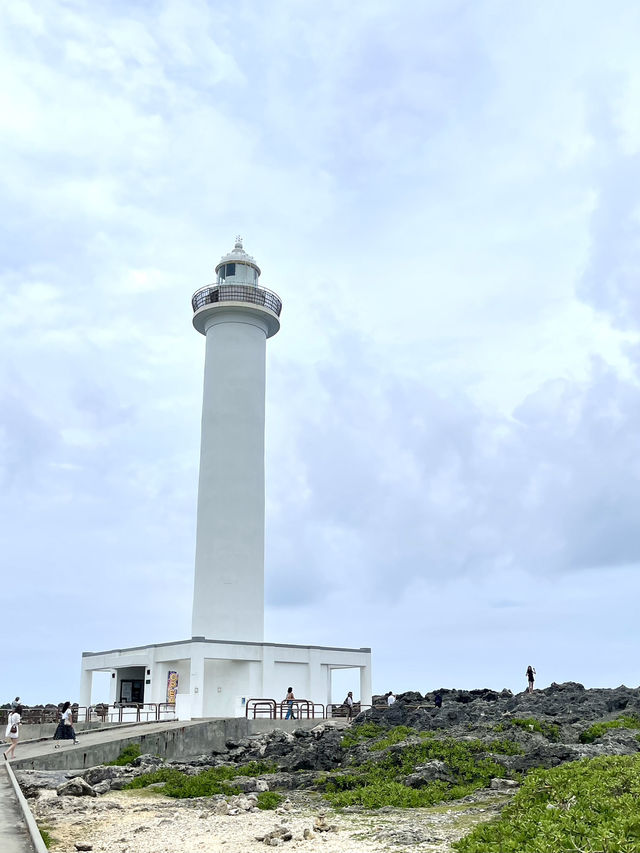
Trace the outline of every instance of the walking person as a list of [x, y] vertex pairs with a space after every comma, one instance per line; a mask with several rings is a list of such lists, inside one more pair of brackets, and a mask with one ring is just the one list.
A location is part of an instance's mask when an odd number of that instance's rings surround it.
[[61, 740], [72, 739], [74, 744], [78, 743], [73, 725], [73, 719], [70, 701], [66, 701], [63, 705], [59, 722], [53, 737], [54, 740]]
[[287, 713], [285, 719], [297, 719], [293, 711], [293, 706], [295, 698], [291, 685], [287, 690], [287, 694], [284, 700], [288, 703], [288, 708]]
[[534, 684], [536, 672], [535, 668], [529, 665], [526, 671], [526, 675], [528, 683], [528, 693], [532, 693], [534, 689]]
[[8, 719], [5, 736], [10, 745], [4, 753], [4, 757], [7, 761], [14, 758], [16, 746], [19, 740], [19, 731], [21, 722], [22, 706], [18, 704], [15, 708], [12, 709], [8, 715]]

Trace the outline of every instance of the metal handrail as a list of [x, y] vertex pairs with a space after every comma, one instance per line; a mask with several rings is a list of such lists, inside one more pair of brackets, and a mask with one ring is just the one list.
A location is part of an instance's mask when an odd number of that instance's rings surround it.
[[249, 718], [250, 709], [253, 713], [252, 719], [256, 719], [257, 715], [264, 716], [268, 714], [269, 719], [276, 719], [276, 701], [272, 699], [257, 699], [252, 698], [247, 700], [245, 708], [245, 717]]
[[[134, 711], [137, 722], [149, 722], [150, 718], [155, 721], [160, 721], [161, 715], [172, 711], [175, 717], [175, 703], [135, 703], [131, 702], [112, 705], [105, 703], [100, 703], [96, 706], [71, 706], [72, 714], [72, 722], [77, 723], [87, 723], [98, 719], [104, 722], [123, 722], [123, 717], [127, 715], [127, 711]], [[61, 705], [57, 707], [28, 708], [23, 707], [21, 718], [22, 724], [46, 724], [59, 722], [61, 709]], [[6, 725], [10, 709], [0, 709], [0, 725]]]
[[304, 699], [285, 700], [281, 701], [277, 707], [279, 719], [285, 718], [290, 706], [297, 712], [297, 719], [315, 719], [316, 717], [325, 718], [325, 705]]
[[251, 303], [268, 309], [279, 317], [282, 309], [282, 303], [278, 295], [272, 291], [252, 285], [240, 284], [220, 284], [216, 285], [209, 285], [196, 291], [191, 300], [194, 313], [206, 305], [230, 301]]

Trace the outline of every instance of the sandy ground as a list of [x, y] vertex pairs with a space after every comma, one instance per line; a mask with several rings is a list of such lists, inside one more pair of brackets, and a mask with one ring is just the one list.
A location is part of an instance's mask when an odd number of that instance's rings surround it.
[[[90, 845], [95, 853], [235, 853], [263, 853], [268, 845], [256, 839], [280, 827], [286, 827], [293, 837], [272, 844], [293, 851], [336, 853], [368, 853], [372, 851], [418, 851], [428, 853], [452, 853], [450, 843], [465, 834], [477, 823], [494, 817], [506, 801], [506, 796], [485, 791], [464, 800], [428, 809], [403, 810], [385, 809], [373, 812], [343, 811], [339, 813], [327, 808], [325, 803], [312, 795], [292, 793], [290, 799], [276, 811], [241, 811], [237, 814], [216, 814], [216, 799], [174, 800], [157, 794], [133, 792], [112, 792], [98, 798], [57, 797], [56, 793], [47, 791], [30, 804], [40, 826], [46, 828], [54, 840], [49, 849], [54, 853], [75, 853], [78, 845]], [[313, 829], [319, 822], [334, 828], [327, 831]]]

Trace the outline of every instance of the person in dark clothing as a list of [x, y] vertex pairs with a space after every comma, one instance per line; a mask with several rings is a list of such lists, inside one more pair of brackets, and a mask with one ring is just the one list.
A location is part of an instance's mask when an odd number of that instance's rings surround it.
[[534, 684], [536, 672], [535, 667], [534, 669], [530, 664], [527, 668], [526, 673], [528, 684], [528, 692], [532, 693], [534, 689]]
[[70, 701], [66, 701], [62, 708], [60, 720], [53, 737], [54, 740], [61, 740], [72, 739], [74, 744], [78, 743], [73, 726], [71, 705]]
[[442, 704], [442, 696], [439, 692], [435, 694], [434, 700], [434, 704], [436, 708], [441, 708]]

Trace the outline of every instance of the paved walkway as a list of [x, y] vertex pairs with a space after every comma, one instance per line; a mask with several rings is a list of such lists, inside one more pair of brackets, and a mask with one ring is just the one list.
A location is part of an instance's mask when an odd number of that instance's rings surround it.
[[[0, 765], [0, 852], [5, 853], [34, 853], [34, 849], [30, 838], [9, 777], [5, 768]], [[4, 759], [0, 755], [0, 759], [4, 764]]]

